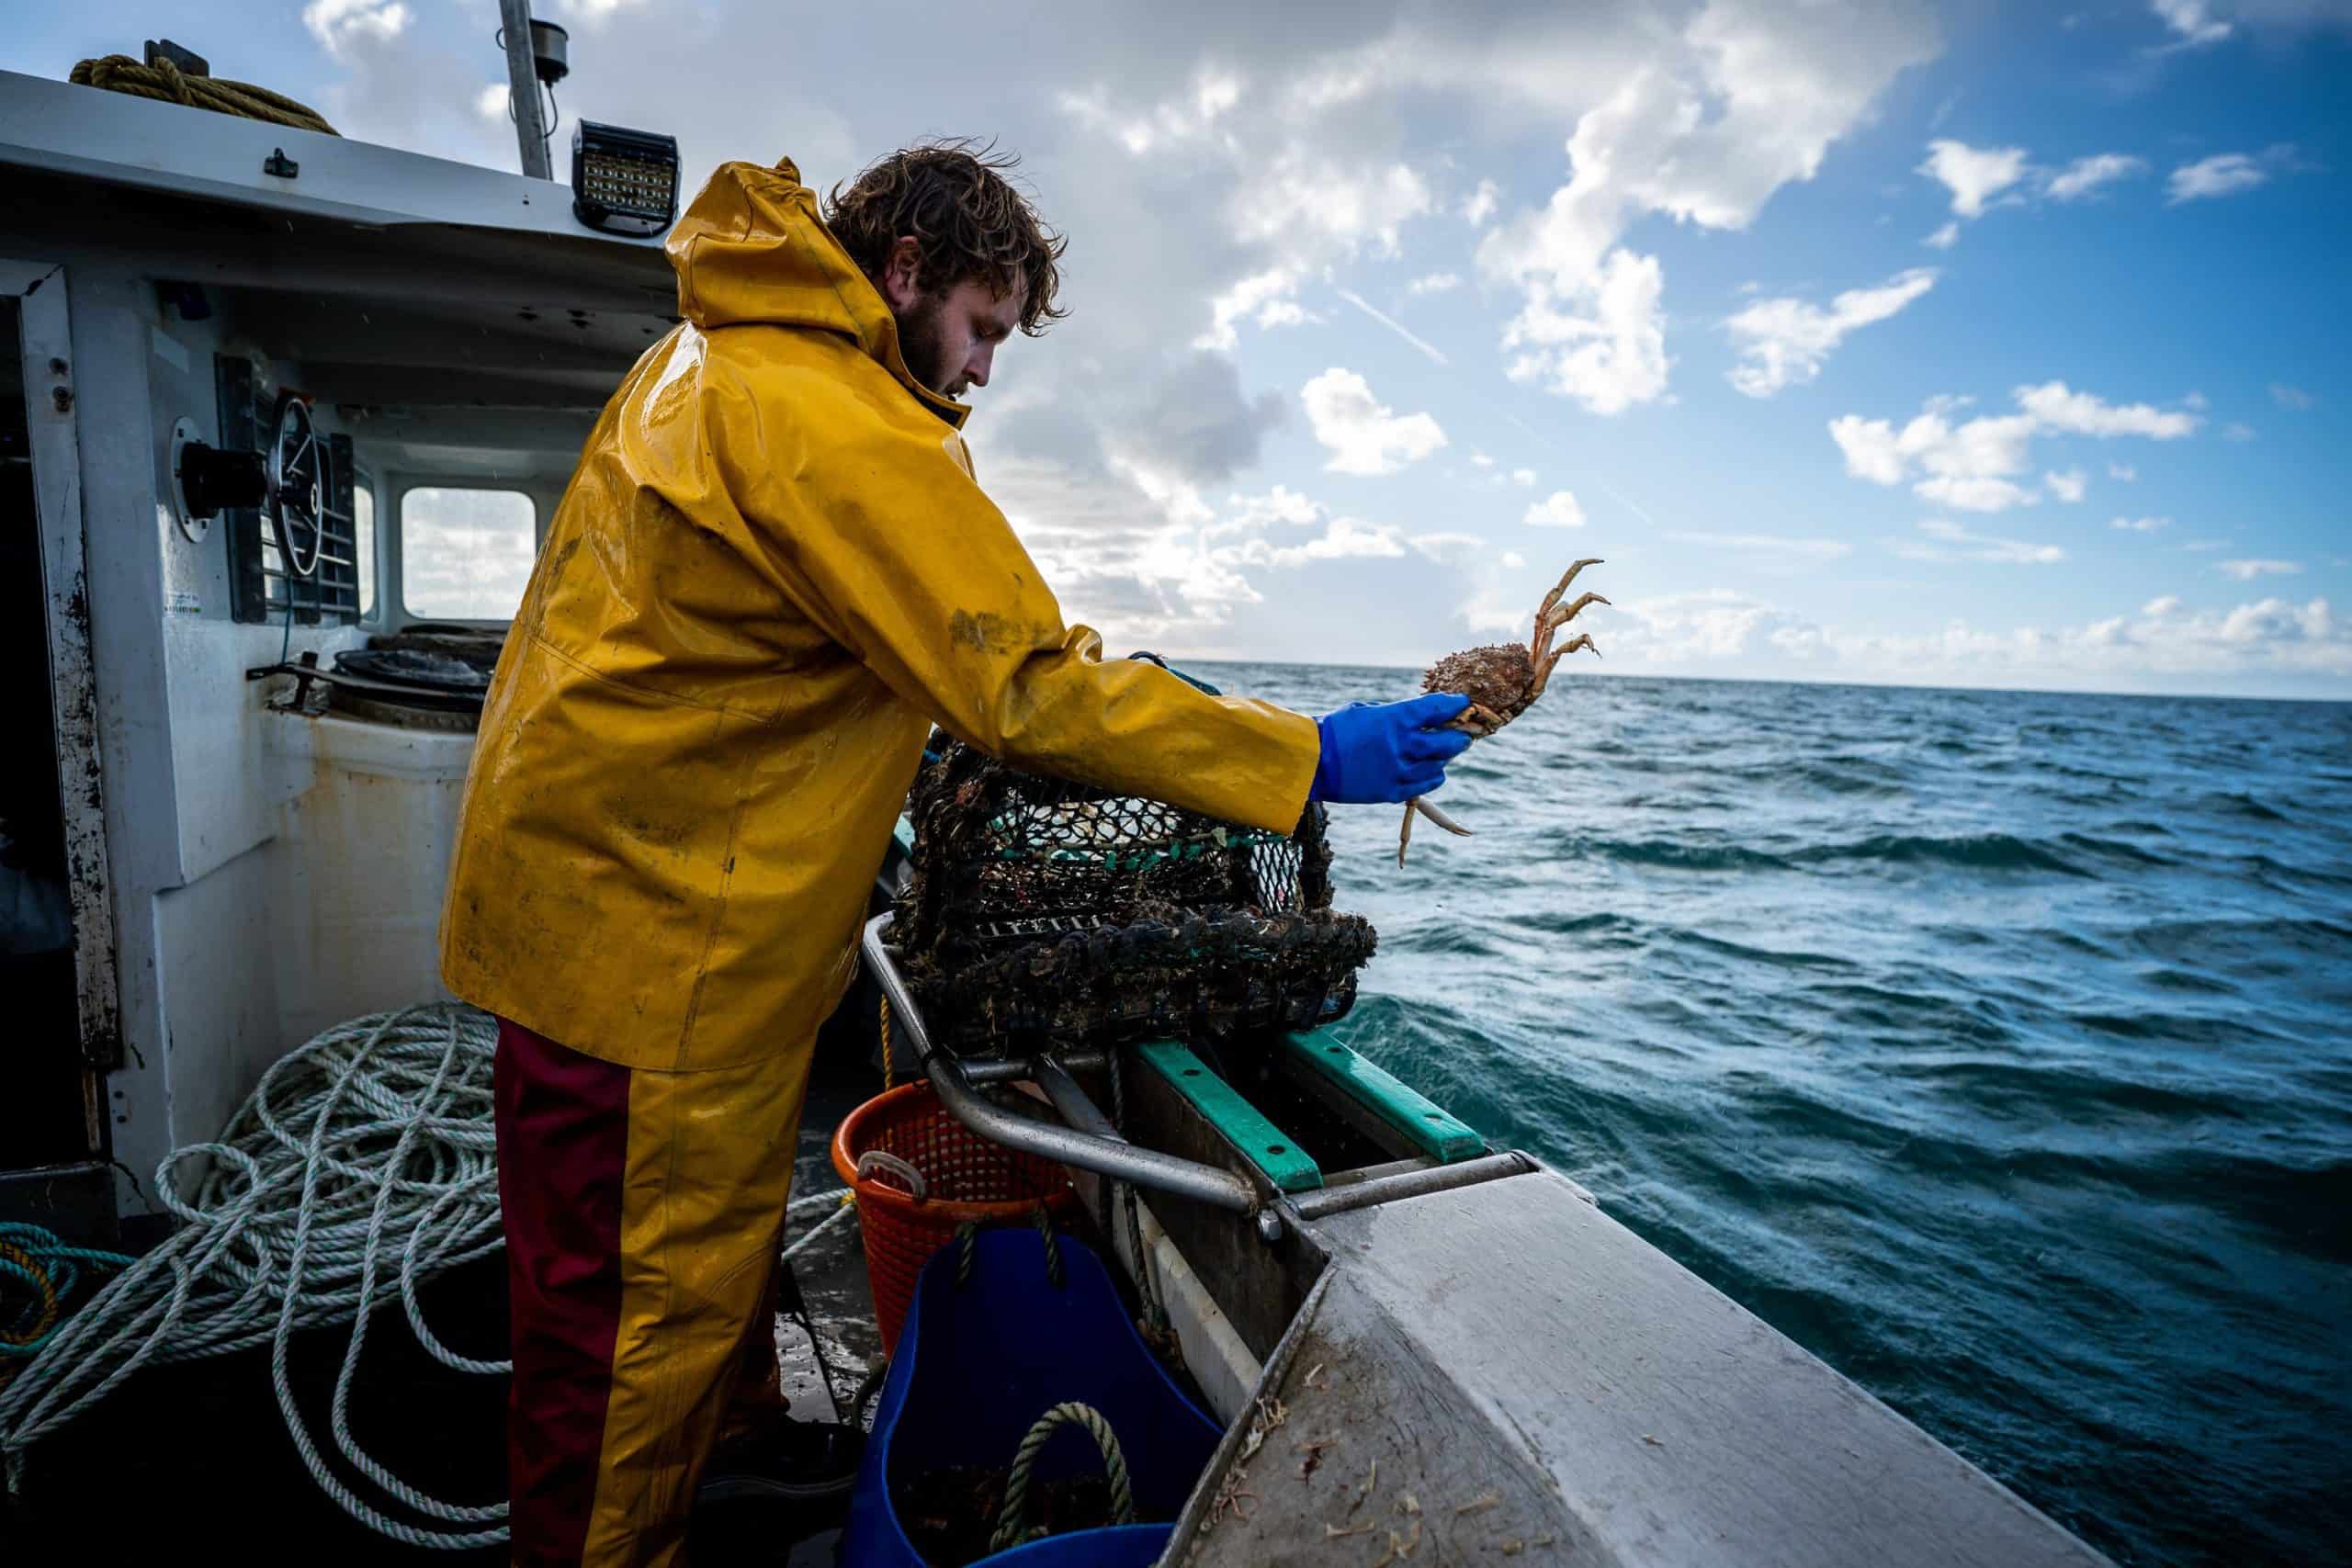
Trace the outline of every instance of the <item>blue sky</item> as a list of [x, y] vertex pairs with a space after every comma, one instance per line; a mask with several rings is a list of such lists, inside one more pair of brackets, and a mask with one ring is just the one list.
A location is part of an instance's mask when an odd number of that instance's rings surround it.
[[[1594, 6], [1145, 6], [847, 8], [594, 0], [552, 8], [574, 33], [564, 112], [677, 132], [696, 175], [722, 158], [795, 155], [816, 184], [923, 133], [978, 131], [1021, 151], [1041, 209], [1069, 234], [1069, 323], [1005, 352], [971, 423], [980, 471], [1065, 598], [1112, 643], [1189, 654], [1408, 665], [1512, 630], [1570, 558], [1602, 556], [1590, 628], [1617, 671], [2352, 697], [2352, 481], [2347, 79], [2352, 0], [2123, 0], [2087, 6], [1747, 0]], [[319, 106], [349, 135], [512, 167], [492, 5], [435, 0], [318, 0], [279, 7], [182, 3], [49, 8], [12, 28], [0, 63], [45, 75], [165, 32], [211, 55], [217, 73], [267, 84]]]

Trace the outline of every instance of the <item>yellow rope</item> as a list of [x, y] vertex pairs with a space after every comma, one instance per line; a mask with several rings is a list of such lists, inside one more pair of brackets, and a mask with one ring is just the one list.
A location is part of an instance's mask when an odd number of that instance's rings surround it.
[[119, 54], [78, 62], [68, 76], [71, 83], [329, 134], [339, 134], [320, 114], [301, 103], [262, 87], [229, 80], [185, 74], [169, 59], [159, 57], [153, 66]]
[[881, 998], [879, 1008], [879, 1027], [882, 1055], [883, 1089], [887, 1092], [894, 1087], [894, 1062], [891, 1032], [889, 999], [886, 996]]

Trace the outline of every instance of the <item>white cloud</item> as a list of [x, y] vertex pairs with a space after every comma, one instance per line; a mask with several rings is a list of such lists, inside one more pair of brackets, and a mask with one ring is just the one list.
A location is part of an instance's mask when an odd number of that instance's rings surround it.
[[1408, 286], [1408, 292], [1414, 295], [1424, 295], [1448, 292], [1458, 287], [1463, 282], [1458, 274], [1449, 271], [1441, 271], [1413, 279]]
[[2191, 390], [2181, 399], [2184, 406], [2196, 411], [2205, 411], [2210, 405], [2209, 400], [2200, 391]]
[[2270, 395], [2280, 407], [2298, 412], [2307, 411], [2314, 405], [2317, 400], [2312, 393], [2296, 387], [2274, 382], [2269, 387]]
[[1368, 476], [1390, 473], [1446, 446], [1446, 437], [1435, 420], [1426, 412], [1400, 416], [1376, 401], [1363, 378], [1344, 368], [1330, 367], [1306, 384], [1301, 393], [1316, 439], [1335, 454], [1325, 467], [1334, 472]]
[[[2068, 626], [1983, 627], [1960, 617], [1924, 630], [1889, 634], [1848, 631], [1748, 594], [1717, 590], [1628, 600], [1611, 618], [1609, 651], [1614, 668], [1712, 673], [1774, 668], [1815, 676], [1877, 682], [2079, 688], [2087, 682], [2112, 689], [2181, 689], [2184, 685], [2228, 688], [2250, 678], [2301, 677], [2340, 680], [2352, 673], [2352, 626], [2335, 618], [2324, 598], [2300, 604], [2272, 597], [2219, 611], [2188, 611], [2177, 595], [2160, 595], [2135, 611]], [[1523, 624], [1523, 611], [1507, 618], [1498, 606], [1492, 621], [1497, 631]]]
[[2242, 422], [2232, 422], [2222, 427], [2221, 433], [2224, 440], [2234, 442], [2247, 442], [2256, 439], [2257, 434], [2254, 427]]
[[2169, 527], [2173, 522], [2170, 517], [2145, 516], [2135, 518], [2118, 516], [2111, 519], [2109, 525], [2110, 529], [2146, 533], [2155, 532]]
[[1750, 397], [1764, 398], [1790, 386], [1815, 380], [1824, 362], [1849, 332], [1891, 318], [1931, 288], [1939, 276], [1933, 268], [1914, 268], [1873, 288], [1845, 290], [1833, 299], [1827, 310], [1793, 297], [1752, 302], [1724, 322], [1740, 354], [1740, 362], [1726, 374], [1734, 388]]
[[2062, 502], [2069, 503], [2080, 502], [2086, 498], [2087, 488], [2087, 474], [2081, 468], [2063, 472], [2046, 472], [2043, 477], [2050, 493]]
[[2167, 205], [2178, 205], [2191, 200], [2220, 197], [2251, 189], [2268, 182], [2276, 171], [2291, 165], [2295, 153], [2291, 144], [2278, 144], [2258, 154], [2233, 152], [2217, 154], [2174, 168], [2167, 181]]
[[646, 5], [648, 0], [559, 0], [560, 8], [569, 15], [585, 21], [592, 26], [616, 14]]
[[2072, 201], [2091, 195], [2102, 185], [2143, 174], [2147, 166], [2143, 160], [2135, 156], [2113, 153], [2100, 153], [2077, 159], [2048, 180], [2044, 188], [2047, 195], [2059, 201]]
[[1297, 272], [1286, 266], [1278, 266], [1240, 278], [1212, 299], [1212, 328], [1193, 341], [1193, 348], [1230, 351], [1238, 346], [1237, 322], [1253, 317], [1262, 328], [1303, 321], [1305, 313], [1289, 299], [1301, 280]]
[[1505, 331], [1509, 374], [1577, 400], [1591, 412], [1611, 414], [1666, 395], [1668, 376], [1658, 261], [1620, 243], [1634, 220], [1656, 213], [1713, 230], [1743, 230], [1781, 185], [1813, 178], [1828, 147], [1858, 124], [1894, 74], [1934, 55], [1939, 44], [1934, 18], [1922, 5], [1869, 0], [1824, 0], [1799, 9], [1764, 0], [1711, 0], [1685, 24], [1672, 45], [1634, 68], [1617, 68], [1614, 91], [1580, 113], [1567, 142], [1569, 177], [1541, 208], [1524, 211], [1487, 233], [1476, 254], [1483, 274], [1520, 288], [1523, 305]]
[[2208, 0], [2151, 0], [2151, 9], [2179, 39], [2178, 47], [2199, 47], [2218, 42], [2229, 37], [2233, 31], [2231, 24], [2212, 17]]
[[1895, 543], [1896, 553], [1907, 558], [1934, 561], [1974, 561], [1996, 564], [2057, 564], [2068, 558], [2065, 551], [2060, 547], [1973, 534], [1959, 525], [1943, 520], [1925, 520], [1917, 526], [1928, 542], [1905, 540]]
[[2217, 563], [2217, 570], [2236, 581], [2246, 581], [2267, 575], [2299, 575], [2303, 569], [2300, 562], [2272, 558], [2244, 558], [2225, 560]]
[[1275, 524], [1305, 527], [1323, 519], [1326, 512], [1319, 502], [1278, 484], [1263, 495], [1230, 494], [1223, 515], [1204, 530], [1212, 536], [1261, 531]]
[[1949, 250], [1956, 244], [1960, 232], [1960, 223], [1954, 220], [1946, 222], [1923, 239], [1921, 243], [1929, 247], [1940, 250]]
[[1942, 183], [1951, 194], [1951, 209], [1957, 218], [1973, 220], [1982, 215], [1986, 203], [2018, 182], [2026, 172], [2028, 153], [2022, 147], [1973, 148], [1954, 140], [1939, 139], [1929, 142], [1929, 157], [1916, 170]]
[[1474, 227], [1482, 227], [1491, 220], [1499, 209], [1500, 193], [1496, 182], [1491, 179], [1482, 179], [1473, 194], [1462, 204], [1461, 216]]
[[[1220, 134], [1218, 121], [1241, 102], [1243, 82], [1232, 73], [1204, 65], [1194, 73], [1188, 90], [1170, 96], [1145, 111], [1114, 105], [1102, 91], [1064, 92], [1057, 97], [1060, 108], [1095, 130], [1108, 133], [1130, 154], [1136, 155], [1213, 141]], [[643, 0], [586, 0], [587, 4], [609, 10]]]
[[2110, 478], [2126, 482], [2135, 482], [2138, 477], [2135, 466], [2118, 462], [2109, 462], [2107, 470]]
[[[1238, 558], [1281, 568], [1294, 568], [1314, 560], [1345, 558], [1374, 558], [1401, 557], [1407, 547], [1394, 528], [1369, 525], [1349, 517], [1332, 518], [1322, 535], [1300, 546], [1254, 549], [1246, 546]], [[1263, 540], [1251, 542], [1251, 547], [1263, 547]]]
[[2054, 380], [2038, 387], [2019, 387], [2015, 395], [2020, 406], [2048, 429], [2098, 437], [2138, 435], [2164, 441], [2189, 435], [2199, 423], [2192, 414], [2160, 411], [2145, 403], [2109, 406], [2093, 394], [2071, 391], [2064, 382]]
[[1476, 536], [1460, 533], [1435, 532], [1410, 536], [1405, 540], [1417, 553], [1445, 565], [1463, 565], [1483, 557], [1490, 547], [1486, 540]]
[[484, 119], [503, 120], [507, 116], [512, 92], [506, 84], [492, 84], [481, 87], [475, 102], [476, 112]]
[[1495, 464], [1495, 459], [1486, 453], [1474, 451], [1471, 457], [1473, 464], [1481, 468], [1492, 468]]
[[1528, 508], [1522, 519], [1523, 523], [1530, 525], [1577, 528], [1585, 525], [1587, 519], [1584, 509], [1569, 491], [1557, 491]]
[[368, 41], [388, 42], [401, 36], [413, 19], [413, 12], [401, 0], [311, 0], [300, 13], [306, 28], [332, 57], [342, 58], [350, 45]]
[[1515, 483], [1522, 487], [1532, 487], [1536, 483], [1538, 476], [1532, 468], [1521, 467], [1512, 469], [1510, 477]]
[[2038, 498], [2033, 491], [1999, 477], [1962, 474], [1935, 474], [1916, 484], [1913, 491], [1923, 499], [1959, 510], [1985, 513], [1996, 513], [2035, 503]]
[[[2073, 391], [2061, 381], [2014, 389], [2019, 413], [1979, 416], [1955, 423], [1951, 417], [1966, 400], [1939, 397], [1898, 430], [1891, 421], [1843, 414], [1827, 426], [1851, 476], [1888, 487], [1912, 480], [1915, 493], [1939, 505], [1976, 512], [1997, 512], [2036, 502], [2037, 492], [2016, 480], [2030, 470], [2030, 444], [2037, 435], [2066, 434], [2105, 438], [2131, 435], [2161, 440], [2183, 437], [2197, 428], [2197, 417], [2144, 404], [2109, 405], [2092, 394]], [[2061, 482], [2076, 479], [2077, 471], [2057, 477]]]
[[1610, 415], [1657, 399], [1666, 391], [1668, 367], [1660, 306], [1664, 276], [1657, 258], [1620, 249], [1610, 252], [1593, 286], [1563, 295], [1538, 282], [1528, 286], [1527, 304], [1507, 327], [1502, 346], [1521, 351], [1506, 367], [1511, 379], [1542, 381], [1550, 390], [1575, 399], [1589, 412]]

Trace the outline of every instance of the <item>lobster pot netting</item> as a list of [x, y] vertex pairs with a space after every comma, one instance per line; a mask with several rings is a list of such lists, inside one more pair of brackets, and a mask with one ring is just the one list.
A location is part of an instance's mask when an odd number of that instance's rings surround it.
[[1179, 807], [1019, 772], [939, 735], [910, 794], [913, 874], [896, 907], [890, 940], [935, 1043], [961, 1054], [990, 1054], [1143, 1037], [1190, 1039], [1240, 1029], [1305, 1029], [1341, 1017], [1354, 1000], [1355, 971], [1372, 957], [1376, 937], [1367, 920], [1332, 911], [1322, 807], [1313, 805], [1288, 837], [1217, 820]]

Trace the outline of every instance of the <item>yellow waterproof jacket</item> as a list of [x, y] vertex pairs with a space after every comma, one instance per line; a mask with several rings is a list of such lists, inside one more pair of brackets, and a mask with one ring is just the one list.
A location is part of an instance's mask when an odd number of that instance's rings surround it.
[[732, 163], [716, 172], [668, 239], [684, 321], [643, 356], [603, 412], [548, 534], [491, 688], [470, 770], [441, 928], [443, 978], [455, 994], [580, 1052], [637, 1068], [710, 1069], [806, 1046], [854, 972], [857, 928], [932, 723], [1009, 761], [1282, 832], [1297, 823], [1318, 756], [1313, 720], [1259, 701], [1211, 698], [1149, 663], [1102, 660], [1095, 632], [1069, 625], [1006, 520], [975, 483], [958, 404], [933, 395], [908, 374], [888, 306], [820, 222], [815, 198], [788, 162], [774, 169]]

